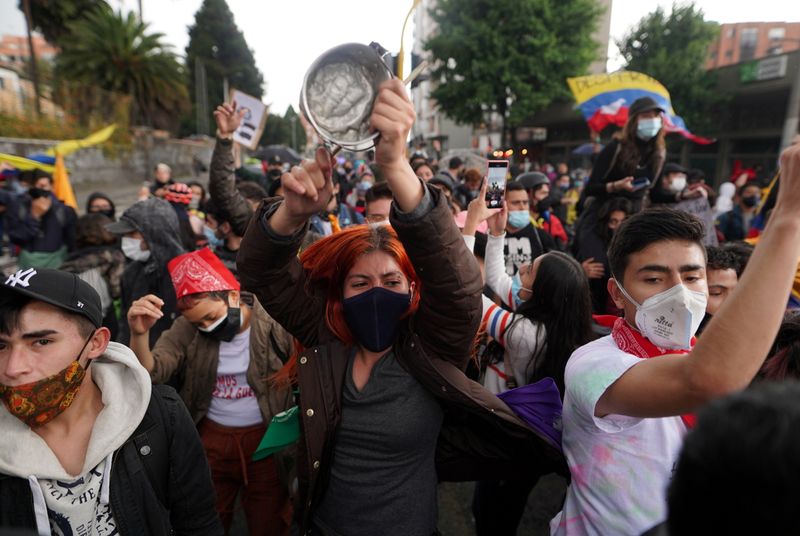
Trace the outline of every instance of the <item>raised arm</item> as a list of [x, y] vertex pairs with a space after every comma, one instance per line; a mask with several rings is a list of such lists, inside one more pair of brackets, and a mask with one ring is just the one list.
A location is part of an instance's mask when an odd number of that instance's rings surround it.
[[243, 236], [252, 217], [253, 213], [249, 204], [236, 188], [236, 181], [233, 148], [233, 134], [238, 127], [243, 116], [242, 110], [237, 111], [235, 103], [231, 104], [226, 103], [218, 107], [214, 114], [217, 125], [217, 137], [210, 165], [209, 188], [209, 195], [227, 217], [235, 235]]
[[637, 417], [657, 417], [677, 415], [693, 411], [711, 399], [745, 388], [752, 380], [772, 345], [785, 311], [785, 304], [791, 289], [800, 256], [800, 183], [800, 145], [786, 149], [781, 157], [782, 181], [775, 209], [739, 283], [709, 324], [691, 353], [685, 356], [671, 355], [643, 360], [632, 367], [605, 391], [596, 405], [595, 415], [599, 417], [612, 413]]

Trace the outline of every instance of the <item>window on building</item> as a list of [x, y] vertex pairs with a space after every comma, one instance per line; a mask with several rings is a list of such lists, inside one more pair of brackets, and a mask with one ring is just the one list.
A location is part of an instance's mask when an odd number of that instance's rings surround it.
[[740, 54], [739, 61], [747, 61], [753, 59], [755, 56], [758, 33], [758, 28], [746, 28], [742, 30], [739, 42]]
[[727, 50], [725, 54], [726, 59], [731, 59], [733, 56], [733, 50]]
[[785, 27], [776, 27], [768, 29], [768, 38], [771, 40], [783, 40], [785, 36]]
[[781, 44], [776, 46], [773, 46], [769, 47], [767, 51], [767, 55], [779, 55], [783, 53]]
[[5, 88], [5, 80], [4, 78], [0, 78], [0, 90], [4, 90]]
[[732, 27], [728, 29], [727, 36], [728, 38], [732, 38], [735, 37], [735, 27]]

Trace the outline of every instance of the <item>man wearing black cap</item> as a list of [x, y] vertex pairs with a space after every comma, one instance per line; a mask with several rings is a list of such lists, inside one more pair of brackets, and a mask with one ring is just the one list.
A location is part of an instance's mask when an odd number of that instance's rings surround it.
[[74, 274], [46, 269], [27, 268], [9, 276], [0, 288], [0, 428], [0, 527], [35, 530], [39, 534], [165, 534], [171, 532], [187, 534], [222, 534], [215, 511], [209, 469], [192, 422], [176, 393], [169, 388], [152, 388], [149, 376], [129, 348], [109, 341], [109, 330], [103, 326], [99, 294]]

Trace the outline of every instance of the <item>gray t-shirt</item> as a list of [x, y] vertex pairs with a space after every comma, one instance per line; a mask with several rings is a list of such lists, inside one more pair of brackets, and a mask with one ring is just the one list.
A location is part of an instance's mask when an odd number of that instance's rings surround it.
[[436, 399], [423, 388], [396, 360], [391, 350], [374, 365], [368, 382], [359, 393], [352, 379], [353, 355], [348, 365], [343, 393], [341, 423], [336, 437], [329, 483], [324, 497], [314, 516], [314, 522], [323, 534], [335, 536], [383, 535], [426, 536], [433, 534], [437, 526], [437, 478], [435, 466], [435, 449], [443, 418], [442, 409]]

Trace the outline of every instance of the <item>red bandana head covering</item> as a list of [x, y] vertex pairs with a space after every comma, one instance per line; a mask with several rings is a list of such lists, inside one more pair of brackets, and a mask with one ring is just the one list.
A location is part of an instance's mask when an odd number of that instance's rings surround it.
[[193, 193], [190, 187], [183, 183], [175, 183], [168, 186], [165, 195], [165, 200], [175, 203], [189, 205], [192, 199]]
[[[626, 321], [621, 317], [594, 315], [594, 320], [601, 325], [612, 328], [611, 336], [619, 349], [625, 352], [644, 359], [665, 355], [687, 354], [692, 350], [680, 349], [664, 349], [655, 345], [636, 330], [632, 329]], [[696, 414], [687, 414], [680, 416], [688, 428], [693, 428], [696, 423]], [[690, 344], [694, 346], [697, 338], [692, 337]]]
[[168, 268], [176, 293], [176, 298], [180, 299], [188, 295], [206, 292], [233, 290], [240, 290], [239, 283], [218, 257], [208, 247], [199, 250], [184, 254], [174, 258], [168, 264]]

